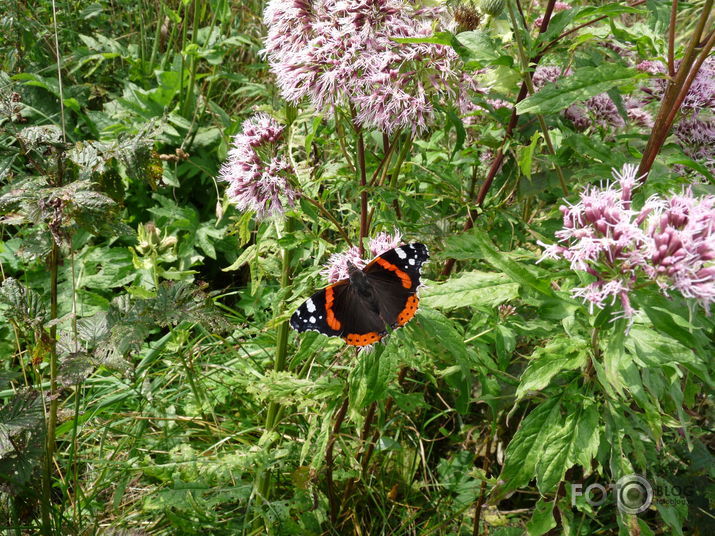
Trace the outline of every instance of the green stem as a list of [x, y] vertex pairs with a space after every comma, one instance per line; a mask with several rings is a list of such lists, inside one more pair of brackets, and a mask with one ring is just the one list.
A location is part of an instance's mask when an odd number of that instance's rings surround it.
[[357, 155], [359, 168], [360, 200], [360, 230], [358, 246], [361, 258], [364, 252], [364, 239], [367, 235], [368, 229], [368, 197], [366, 175], [366, 165], [364, 139], [362, 129], [356, 126], [357, 132]]
[[[528, 71], [530, 61], [525, 52], [521, 39], [521, 27], [518, 23], [515, 15], [513, 2], [507, 2], [507, 3], [513, 31], [522, 68], [522, 77], [530, 95], [534, 94], [535, 90], [531, 76]], [[548, 149], [550, 154], [555, 157], [556, 153], [544, 118], [542, 114], [535, 114], [539, 123]], [[563, 193], [565, 196], [569, 193], [565, 182], [565, 178], [559, 165], [554, 160], [554, 166], [556, 170]]]
[[[277, 326], [277, 339], [273, 371], [281, 371], [285, 370], [289, 327], [287, 319]], [[279, 420], [282, 406], [277, 402], [272, 401], [269, 405], [266, 416], [264, 436], [269, 445], [273, 440], [271, 436]], [[281, 289], [286, 290], [291, 282], [291, 270], [292, 250], [286, 246], [282, 252]], [[258, 476], [256, 484], [258, 495], [258, 500], [268, 500], [270, 487], [270, 475], [263, 469]], [[292, 217], [286, 217], [283, 233], [288, 234], [293, 232], [293, 221]], [[278, 304], [277, 314], [282, 314], [286, 302], [282, 301]]]
[[[56, 432], [58, 402], [57, 397], [57, 361], [56, 340], [57, 334], [56, 327], [54, 323], [50, 329], [50, 346], [49, 350], [50, 376], [49, 394], [50, 404], [47, 416], [47, 430], [45, 448], [45, 464], [42, 485], [42, 501], [41, 505], [42, 527], [42, 533], [48, 536], [52, 535], [51, 510], [51, 493], [53, 472], [53, 463]], [[50, 309], [50, 321], [57, 319], [58, 308], [58, 273], [60, 250], [54, 239], [49, 259], [51, 300]]]

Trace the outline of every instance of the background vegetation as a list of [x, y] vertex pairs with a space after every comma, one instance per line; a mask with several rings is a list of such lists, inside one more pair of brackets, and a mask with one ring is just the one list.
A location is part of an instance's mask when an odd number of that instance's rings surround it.
[[[436, 105], [435, 120], [425, 131], [356, 129], [348, 106], [323, 114], [306, 100], [286, 105], [265, 60], [261, 0], [18, 1], [0, 7], [0, 166], [3, 224], [0, 240], [0, 528], [7, 534], [545, 534], [713, 534], [712, 384], [713, 320], [697, 301], [644, 280], [631, 293], [635, 316], [624, 319], [619, 301], [591, 309], [569, 292], [594, 280], [561, 260], [538, 260], [563, 224], [560, 205], [577, 203], [587, 185], [603, 185], [625, 163], [640, 165], [633, 205], [689, 187], [696, 196], [713, 195], [713, 36], [712, 1], [610, 3], [464, 2], [446, 7], [460, 22], [425, 40], [457, 51], [460, 70], [479, 81], [466, 114], [447, 98]], [[366, 353], [315, 333], [288, 333], [286, 319], [303, 300], [326, 282], [319, 273], [329, 256], [371, 235], [395, 231], [431, 247], [420, 311], [412, 322]], [[217, 178], [234, 136], [254, 112], [267, 112], [285, 126], [285, 144], [302, 197], [286, 214], [264, 219], [235, 209]], [[619, 511], [612, 493], [596, 508], [574, 494], [571, 484], [609, 483], [631, 473], [643, 474], [655, 488], [655, 504], [636, 516]], [[637, 67], [645, 61], [660, 61], [672, 76]]]

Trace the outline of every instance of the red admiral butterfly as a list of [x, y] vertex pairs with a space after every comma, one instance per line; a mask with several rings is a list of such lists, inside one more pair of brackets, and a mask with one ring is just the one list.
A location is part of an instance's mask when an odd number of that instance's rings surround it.
[[352, 264], [348, 264], [349, 278], [341, 280], [317, 292], [301, 305], [291, 317], [290, 325], [299, 332], [311, 330], [330, 336], [341, 336], [348, 345], [365, 346], [381, 340], [387, 332], [386, 327], [394, 328], [401, 327], [411, 320], [417, 311], [419, 300], [416, 293], [420, 283], [421, 267], [429, 258], [427, 247], [420, 243], [412, 243], [389, 250], [377, 257], [361, 270]]

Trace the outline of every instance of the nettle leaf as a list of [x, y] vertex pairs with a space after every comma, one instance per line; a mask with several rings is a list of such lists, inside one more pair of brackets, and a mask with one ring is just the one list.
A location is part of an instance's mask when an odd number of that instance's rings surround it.
[[596, 67], [582, 67], [575, 71], [573, 75], [562, 78], [557, 82], [548, 84], [536, 93], [517, 104], [516, 108], [519, 114], [530, 113], [555, 113], [566, 108], [575, 102], [579, 102], [609, 90], [614, 87], [645, 78], [649, 75], [627, 67], [605, 63]]
[[548, 386], [554, 376], [563, 371], [577, 369], [586, 364], [588, 357], [588, 344], [585, 340], [571, 337], [561, 336], [554, 339], [542, 348], [537, 348], [531, 356], [529, 365], [522, 375], [520, 384], [516, 391], [517, 401], [530, 391], [538, 391]]
[[389, 382], [394, 378], [397, 368], [397, 361], [396, 348], [391, 344], [386, 345], [376, 344], [374, 348], [362, 351], [358, 363], [352, 370], [348, 381], [350, 388], [349, 392], [350, 406], [354, 411], [359, 411], [371, 403], [385, 398]]
[[421, 302], [428, 307], [446, 309], [455, 309], [460, 307], [473, 306], [495, 307], [503, 303], [518, 297], [519, 284], [515, 283], [505, 274], [475, 271], [463, 273], [442, 283], [425, 281], [425, 287], [421, 293]]
[[42, 400], [37, 391], [24, 391], [18, 393], [11, 398], [9, 402], [0, 407], [0, 458], [15, 450], [14, 437], [23, 432], [31, 432], [38, 433], [42, 427], [44, 418]]
[[43, 325], [46, 317], [46, 311], [39, 294], [32, 290], [27, 288], [14, 278], [9, 277], [4, 280], [0, 289], [0, 303], [5, 304], [9, 309], [4, 312], [4, 316], [8, 319], [12, 320], [19, 324], [24, 325], [32, 329], [36, 329]]

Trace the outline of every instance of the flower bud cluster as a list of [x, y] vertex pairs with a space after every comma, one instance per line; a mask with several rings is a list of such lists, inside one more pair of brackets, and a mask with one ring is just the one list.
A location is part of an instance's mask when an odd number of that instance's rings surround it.
[[638, 283], [653, 280], [666, 295], [671, 290], [678, 290], [683, 296], [698, 300], [708, 313], [715, 294], [715, 195], [696, 199], [690, 190], [664, 199], [656, 195], [647, 200], [641, 210], [633, 210], [631, 203], [633, 189], [637, 186], [635, 166], [625, 165], [620, 172], [613, 170], [614, 183], [603, 187], [590, 187], [583, 191], [577, 204], [560, 207], [563, 217], [563, 228], [556, 232], [558, 243], [546, 247], [543, 258], [564, 259], [569, 261], [573, 270], [584, 271], [592, 275], [596, 280], [583, 287], [574, 288], [571, 294], [588, 302], [592, 312], [594, 307], [603, 308], [610, 303], [620, 302], [623, 316], [630, 318], [635, 313], [629, 296]]
[[290, 163], [279, 153], [283, 134], [283, 127], [273, 118], [265, 114], [257, 114], [245, 121], [241, 132], [235, 136], [227, 160], [220, 169], [220, 178], [229, 184], [227, 191], [229, 197], [239, 210], [244, 211], [250, 210], [255, 212], [258, 219], [272, 215], [284, 213], [286, 206], [293, 206], [298, 195], [287, 179], [291, 171]]

